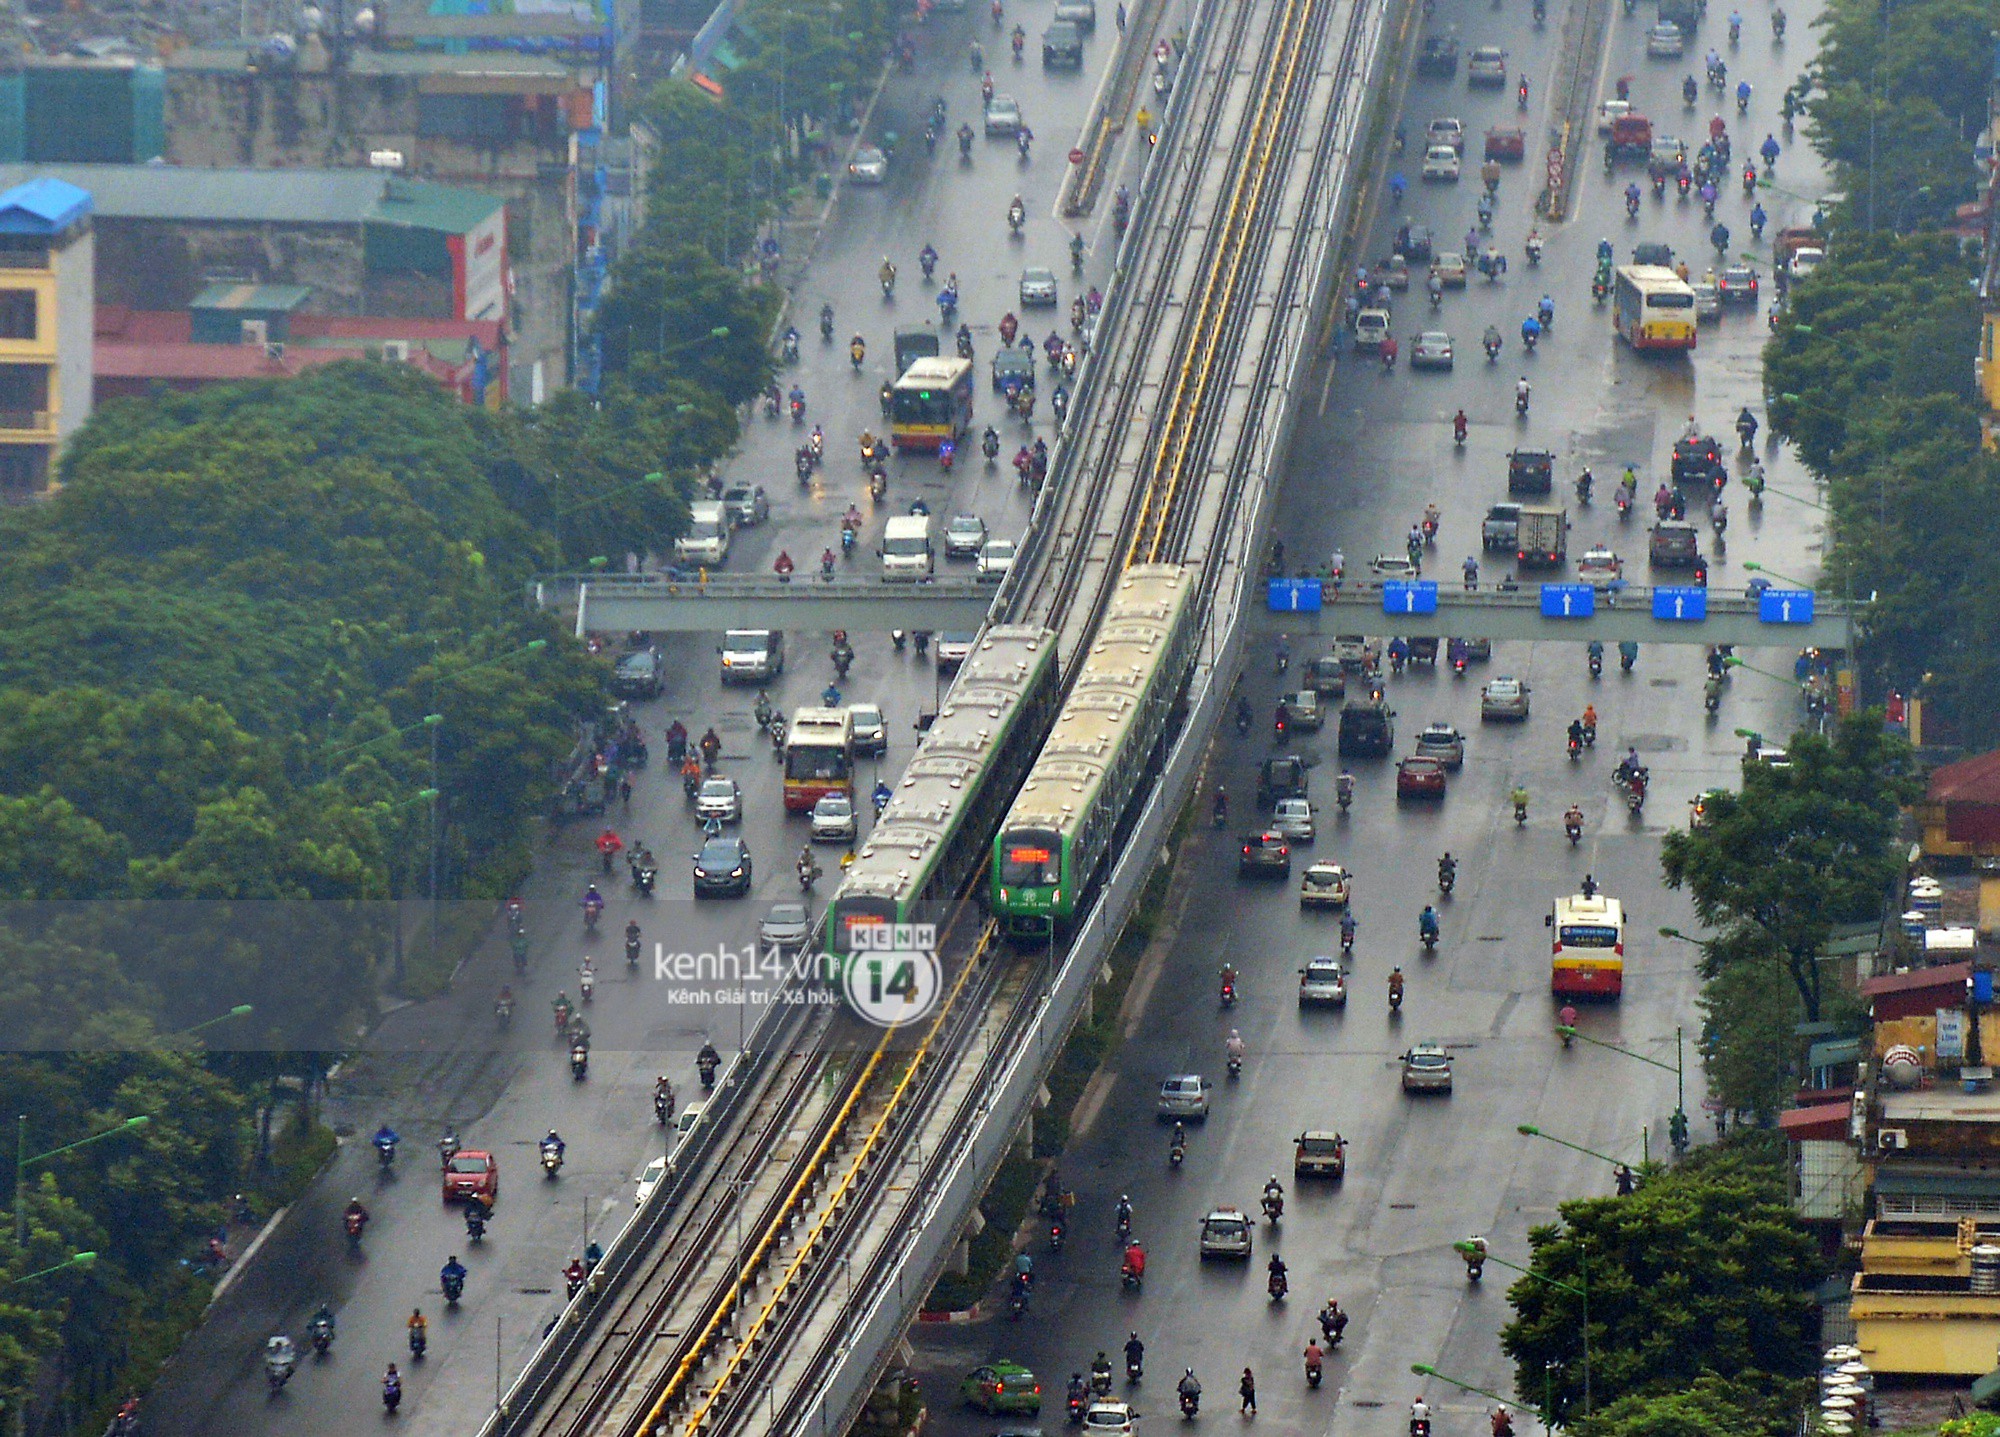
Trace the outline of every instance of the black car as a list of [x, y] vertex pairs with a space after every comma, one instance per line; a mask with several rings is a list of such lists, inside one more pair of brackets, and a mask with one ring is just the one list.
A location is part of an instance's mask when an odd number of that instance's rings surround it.
[[1003, 346], [995, 353], [991, 362], [992, 386], [996, 392], [1006, 392], [1024, 385], [1033, 388], [1035, 380], [1036, 363], [1032, 347]]
[[753, 877], [752, 857], [743, 838], [733, 835], [721, 835], [709, 839], [695, 856], [693, 863], [693, 890], [696, 897], [731, 897], [748, 895]]
[[648, 647], [626, 652], [617, 660], [612, 679], [612, 690], [620, 696], [627, 698], [656, 698], [663, 690], [663, 667], [660, 653], [655, 649]]
[[1713, 437], [1706, 435], [1678, 440], [1674, 445], [1671, 472], [1674, 486], [1707, 486], [1726, 473], [1720, 446]]
[[1281, 798], [1308, 797], [1308, 780], [1306, 766], [1302, 758], [1295, 756], [1279, 756], [1264, 760], [1259, 769], [1257, 784], [1257, 802], [1261, 808], [1272, 808]]
[[1406, 220], [1400, 225], [1392, 251], [1401, 254], [1410, 264], [1427, 263], [1433, 255], [1433, 240], [1431, 232], [1427, 226]]
[[1670, 245], [1657, 242], [1647, 242], [1635, 246], [1633, 253], [1633, 264], [1638, 265], [1647, 265], [1668, 268], [1673, 266], [1673, 252]]
[[1545, 451], [1517, 450], [1510, 453], [1508, 475], [1508, 493], [1513, 494], [1547, 494], [1552, 491], [1554, 459], [1553, 454]]
[[1421, 75], [1452, 77], [1458, 72], [1458, 44], [1456, 38], [1446, 35], [1433, 35], [1425, 37], [1417, 64], [1417, 72]]
[[1394, 745], [1394, 712], [1378, 699], [1350, 701], [1342, 710], [1338, 730], [1337, 749], [1341, 757], [1386, 757], [1392, 752]]

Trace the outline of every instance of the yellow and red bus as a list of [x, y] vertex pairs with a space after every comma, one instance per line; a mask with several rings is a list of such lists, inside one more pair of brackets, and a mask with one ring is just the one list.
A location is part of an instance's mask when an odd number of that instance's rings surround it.
[[911, 449], [936, 452], [947, 438], [957, 446], [969, 431], [973, 420], [974, 369], [967, 359], [938, 357], [916, 359], [893, 387], [890, 398], [890, 440], [897, 452]]
[[1621, 902], [1599, 894], [1587, 897], [1579, 894], [1557, 900], [1548, 919], [1552, 945], [1551, 994], [1563, 999], [1617, 999], [1622, 991], [1624, 918]]
[[1672, 270], [1662, 266], [1632, 265], [1616, 269], [1613, 296], [1613, 330], [1636, 349], [1695, 349], [1697, 341], [1694, 289]]
[[821, 797], [831, 793], [853, 799], [854, 729], [852, 714], [847, 708], [803, 707], [796, 711], [786, 735], [784, 761], [784, 807], [791, 812], [809, 812]]

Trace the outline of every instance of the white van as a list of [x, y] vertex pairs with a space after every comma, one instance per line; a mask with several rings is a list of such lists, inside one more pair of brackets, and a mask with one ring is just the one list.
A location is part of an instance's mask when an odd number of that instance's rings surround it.
[[763, 683], [775, 678], [782, 672], [784, 664], [784, 637], [780, 630], [736, 630], [726, 632], [719, 650], [721, 657], [721, 678], [724, 683]]
[[892, 517], [887, 522], [880, 551], [885, 581], [916, 582], [929, 580], [935, 567], [929, 516]]
[[675, 540], [675, 555], [681, 561], [719, 567], [727, 558], [733, 526], [724, 504], [719, 501], [698, 501], [690, 504], [690, 526], [686, 535]]

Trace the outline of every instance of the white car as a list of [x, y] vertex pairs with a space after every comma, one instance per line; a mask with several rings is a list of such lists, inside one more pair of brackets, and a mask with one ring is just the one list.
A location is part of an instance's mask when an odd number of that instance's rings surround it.
[[1693, 281], [1690, 286], [1694, 293], [1694, 308], [1697, 322], [1719, 318], [1722, 311], [1722, 301], [1720, 291], [1715, 284], [1705, 281]]
[[1359, 310], [1355, 321], [1354, 346], [1357, 350], [1378, 349], [1389, 335], [1391, 320], [1388, 311], [1377, 308]]
[[658, 1156], [647, 1163], [638, 1180], [635, 1201], [635, 1208], [642, 1207], [665, 1178], [668, 1168], [668, 1159], [664, 1156]]
[[888, 158], [881, 149], [866, 145], [856, 152], [855, 157], [847, 167], [850, 178], [855, 184], [879, 185], [885, 182], [889, 166]]
[[1685, 51], [1685, 38], [1678, 26], [1670, 22], [1662, 22], [1649, 29], [1646, 42], [1646, 54], [1652, 58], [1679, 58]]
[[1801, 280], [1811, 275], [1825, 260], [1825, 251], [1815, 247], [1805, 247], [1794, 252], [1788, 266], [1791, 275], [1794, 280]]
[[854, 803], [844, 794], [826, 794], [817, 800], [811, 813], [810, 837], [813, 842], [854, 842], [858, 832]]
[[1208, 1115], [1210, 1084], [1198, 1074], [1172, 1075], [1161, 1082], [1157, 1102], [1157, 1114], [1162, 1119], [1188, 1118], [1205, 1121]]
[[1420, 574], [1419, 567], [1404, 554], [1381, 554], [1370, 560], [1369, 567], [1370, 573], [1385, 580], [1416, 580]]
[[1314, 842], [1316, 835], [1313, 804], [1305, 797], [1279, 799], [1268, 826], [1296, 844], [1309, 845]]
[[1608, 589], [1622, 579], [1622, 560], [1615, 552], [1606, 547], [1595, 546], [1586, 551], [1578, 563], [1577, 576], [1580, 581], [1590, 583], [1600, 591]]
[[1302, 907], [1344, 907], [1350, 900], [1350, 875], [1340, 864], [1321, 859], [1308, 866], [1301, 879], [1300, 900]]
[[705, 1106], [703, 1102], [689, 1102], [680, 1112], [675, 1121], [672, 1147], [676, 1150], [688, 1139], [700, 1122]]
[[1481, 720], [1503, 719], [1528, 720], [1530, 706], [1528, 685], [1515, 678], [1504, 676], [1489, 680], [1484, 686], [1481, 695]]
[[1008, 539], [989, 539], [982, 546], [977, 559], [977, 579], [989, 582], [998, 582], [1004, 578], [1011, 568], [1016, 552], [1015, 541]]
[[710, 818], [725, 823], [738, 822], [742, 816], [740, 787], [734, 779], [723, 777], [711, 777], [701, 784], [696, 801], [696, 818], [705, 824]]
[[1082, 1425], [1087, 1437], [1134, 1437], [1134, 1414], [1128, 1404], [1119, 1401], [1099, 1400], [1090, 1403], [1085, 1410]]
[[1422, 165], [1421, 175], [1424, 180], [1455, 182], [1460, 178], [1461, 162], [1457, 151], [1448, 145], [1433, 145], [1427, 149]]
[[984, 130], [988, 137], [1013, 137], [1021, 127], [1023, 120], [1020, 104], [1013, 96], [997, 92], [986, 106], [984, 114]]
[[1200, 1234], [1200, 1256], [1204, 1259], [1215, 1257], [1250, 1259], [1254, 1241], [1252, 1225], [1241, 1210], [1233, 1207], [1223, 1207], [1211, 1211], [1203, 1219]]

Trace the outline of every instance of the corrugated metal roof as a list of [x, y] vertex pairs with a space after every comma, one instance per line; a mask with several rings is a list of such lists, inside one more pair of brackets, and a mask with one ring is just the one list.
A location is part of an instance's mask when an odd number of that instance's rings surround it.
[[203, 288], [190, 303], [190, 310], [281, 311], [295, 310], [309, 299], [312, 292], [310, 286], [287, 284], [214, 283]]
[[371, 222], [462, 234], [496, 212], [504, 201], [476, 191], [436, 185], [365, 169], [269, 169], [90, 164], [34, 165], [0, 163], [0, 185], [16, 184], [38, 177], [67, 181], [88, 191], [101, 218], [223, 223], [360, 224]]
[[0, 196], [0, 234], [57, 235], [93, 211], [93, 194], [90, 190], [48, 175], [0, 178], [0, 183], [10, 186]]

